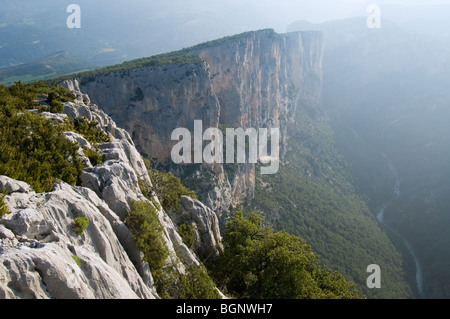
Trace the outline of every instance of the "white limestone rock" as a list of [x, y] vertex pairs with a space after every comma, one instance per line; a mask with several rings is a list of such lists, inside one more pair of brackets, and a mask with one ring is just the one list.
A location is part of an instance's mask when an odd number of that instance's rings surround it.
[[[28, 297], [39, 298], [158, 298], [147, 266], [135, 267], [119, 238], [114, 229], [120, 229], [121, 221], [94, 192], [88, 189], [72, 186], [65, 183], [58, 183], [53, 192], [37, 195], [30, 192], [28, 202], [36, 208], [21, 209], [15, 206], [16, 198], [26, 194], [14, 193], [8, 196], [7, 202], [11, 212], [0, 220], [0, 225], [3, 225], [1, 233], [10, 240], [9, 245], [2, 245], [0, 252], [0, 264], [5, 265], [0, 271], [0, 293], [7, 297], [22, 298]], [[80, 272], [75, 273], [79, 287], [67, 287], [68, 270], [75, 272], [79, 267], [74, 262], [72, 255], [76, 255], [82, 263]], [[74, 218], [83, 216], [89, 219], [89, 225], [83, 235], [79, 236], [73, 228]], [[139, 255], [138, 249], [129, 242], [125, 245], [129, 251], [134, 251], [134, 256]], [[141, 259], [135, 261], [137, 265], [144, 264]], [[14, 244], [11, 232], [17, 240]], [[32, 280], [27, 277], [30, 270]], [[38, 199], [41, 204], [37, 205]]]
[[186, 223], [193, 223], [196, 225], [194, 249], [193, 249], [198, 256], [203, 260], [208, 259], [214, 259], [219, 253], [223, 251], [223, 247], [221, 243], [221, 236], [219, 226], [219, 222], [216, 213], [199, 201], [183, 195], [180, 201], [181, 211], [178, 215], [178, 221]]

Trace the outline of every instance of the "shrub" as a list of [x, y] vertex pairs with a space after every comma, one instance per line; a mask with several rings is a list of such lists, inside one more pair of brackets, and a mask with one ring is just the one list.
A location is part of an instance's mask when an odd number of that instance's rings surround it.
[[6, 215], [10, 213], [10, 212], [7, 206], [4, 202], [4, 198], [6, 195], [6, 189], [4, 193], [0, 195], [0, 217], [4, 215]]
[[208, 274], [206, 268], [202, 265], [199, 266], [192, 265], [187, 268], [185, 276], [180, 276], [179, 285], [179, 294], [177, 297], [180, 299], [221, 299], [220, 295], [216, 288], [216, 286], [214, 282]]
[[38, 112], [40, 113], [49, 111], [49, 110], [48, 106], [44, 105], [40, 105], [38, 108]]
[[81, 267], [82, 263], [80, 259], [76, 255], [72, 255], [72, 257], [76, 264], [80, 267]]
[[0, 113], [0, 174], [8, 176], [15, 179], [24, 181], [31, 185], [36, 192], [44, 192], [53, 190], [53, 182], [57, 179], [64, 181], [70, 184], [76, 184], [79, 175], [83, 167], [77, 152], [78, 145], [65, 139], [62, 131], [60, 127], [54, 124], [43, 116], [38, 114], [33, 114], [26, 111], [23, 113], [15, 113], [8, 117], [7, 110], [3, 109]]
[[77, 152], [78, 144], [65, 140], [63, 126], [53, 122], [40, 114], [31, 113], [26, 110], [36, 108], [37, 94], [48, 94], [51, 100], [59, 103], [70, 98], [70, 92], [59, 86], [50, 87], [40, 81], [24, 85], [18, 82], [10, 87], [0, 86], [0, 174], [8, 176], [15, 179], [24, 181], [31, 185], [36, 192], [52, 191], [55, 180], [60, 180], [72, 184], [76, 184], [80, 173], [83, 168]]
[[92, 165], [95, 166], [103, 163], [103, 157], [97, 150], [93, 149], [84, 149], [83, 151], [85, 156], [89, 159]]
[[87, 140], [91, 143], [95, 144], [96, 143], [105, 143], [111, 141], [109, 135], [104, 131], [98, 127], [99, 122], [95, 121], [89, 121], [84, 116], [73, 121], [74, 131], [80, 134]]
[[153, 275], [157, 289], [158, 289], [159, 280], [162, 276], [162, 269], [169, 254], [168, 248], [164, 244], [162, 236], [164, 230], [158, 219], [157, 213], [153, 206], [146, 202], [142, 201], [133, 201], [131, 204], [131, 210], [129, 216], [125, 219], [125, 223], [132, 233], [139, 250], [144, 254], [144, 259], [149, 265]]
[[100, 124], [96, 121], [88, 121], [85, 117], [81, 117], [74, 120], [68, 120], [66, 119], [63, 125], [65, 131], [72, 131], [77, 133], [83, 136], [86, 140], [92, 144], [106, 143], [111, 141], [110, 136], [103, 130], [97, 125]]
[[195, 226], [192, 224], [188, 224], [184, 223], [178, 226], [178, 232], [182, 239], [184, 244], [189, 248], [192, 248], [195, 242], [194, 236]]
[[48, 96], [47, 100], [46, 101], [50, 106], [50, 112], [52, 113], [56, 113], [60, 112], [64, 110], [64, 105], [58, 98], [57, 94], [53, 92], [51, 92]]
[[88, 218], [84, 217], [79, 217], [75, 218], [73, 226], [74, 229], [80, 237], [82, 235], [88, 226], [89, 225], [89, 221]]
[[181, 183], [180, 179], [175, 176], [170, 172], [163, 172], [155, 170], [149, 170], [149, 175], [151, 180], [153, 184], [153, 188], [141, 189], [145, 195], [154, 191], [160, 200], [162, 205], [165, 210], [177, 211], [179, 208], [179, 202], [182, 196], [188, 196], [192, 198], [197, 199], [195, 192], [187, 188]]
[[240, 298], [267, 299], [357, 299], [361, 297], [354, 284], [346, 281], [343, 276], [338, 273], [329, 270], [319, 262], [319, 257], [311, 251], [311, 247], [301, 238], [291, 235], [284, 231], [274, 232], [270, 227], [263, 227], [261, 218], [253, 212], [246, 219], [241, 212], [237, 212], [232, 220], [227, 223], [223, 239], [224, 251], [220, 254], [212, 267], [215, 279], [231, 294]]

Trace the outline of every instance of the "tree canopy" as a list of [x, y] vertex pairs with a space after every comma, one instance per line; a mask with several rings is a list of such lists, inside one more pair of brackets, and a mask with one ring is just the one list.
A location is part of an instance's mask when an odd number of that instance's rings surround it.
[[260, 217], [254, 213], [250, 213], [246, 219], [241, 211], [235, 213], [234, 218], [227, 223], [223, 239], [224, 251], [218, 258], [212, 269], [213, 277], [218, 285], [229, 294], [238, 298], [267, 299], [357, 299], [362, 297], [353, 282], [347, 282], [341, 274], [330, 270], [320, 263], [319, 256], [311, 251], [311, 247], [301, 238], [291, 235], [284, 231], [274, 232], [269, 226], [264, 226]]

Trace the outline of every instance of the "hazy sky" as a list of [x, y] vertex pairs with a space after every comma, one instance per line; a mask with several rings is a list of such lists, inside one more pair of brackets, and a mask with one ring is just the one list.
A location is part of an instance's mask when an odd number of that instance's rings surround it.
[[[359, 16], [366, 13], [366, 9], [369, 4], [378, 4], [382, 7], [384, 5], [420, 5], [443, 4], [450, 4], [450, 0], [359, 0], [281, 0], [277, 1], [271, 0], [238, 0], [239, 2], [248, 4], [257, 7], [269, 17], [278, 29], [282, 28], [290, 22], [301, 19], [307, 20], [315, 23], [355, 16]], [[235, 2], [232, 0], [228, 2]]]
[[[108, 48], [113, 47], [117, 49], [122, 39], [133, 40], [136, 45], [133, 51], [137, 57], [175, 50], [206, 41], [243, 32], [272, 27], [278, 33], [285, 33], [291, 23], [300, 20], [316, 23], [356, 16], [368, 16], [367, 7], [371, 4], [379, 4], [381, 8], [381, 17], [403, 26], [420, 30], [427, 26], [446, 32], [450, 31], [450, 0], [0, 0], [0, 30], [8, 25], [27, 26], [35, 26], [37, 31], [44, 30], [38, 35], [31, 35], [33, 43], [42, 39], [42, 33], [53, 28], [66, 29], [66, 20], [68, 16], [66, 9], [69, 4], [78, 4], [81, 8], [82, 28], [75, 33], [84, 41], [93, 41], [91, 35], [104, 39], [102, 45]], [[446, 9], [439, 8], [429, 11], [426, 15], [424, 8], [418, 8], [414, 6], [431, 4], [448, 4]], [[410, 5], [408, 11], [402, 7], [392, 8], [392, 5]], [[126, 58], [135, 57], [128, 52]], [[14, 43], [14, 37], [7, 40]], [[0, 37], [0, 46], [4, 45]]]

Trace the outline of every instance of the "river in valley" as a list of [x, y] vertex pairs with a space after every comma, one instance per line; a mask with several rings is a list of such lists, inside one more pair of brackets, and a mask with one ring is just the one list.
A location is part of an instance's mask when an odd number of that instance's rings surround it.
[[[421, 298], [425, 298], [423, 287], [423, 277], [421, 264], [413, 248], [406, 238], [402, 235], [393, 227], [386, 223], [384, 219], [385, 208], [390, 203], [386, 203], [380, 210], [377, 215], [377, 220], [391, 232], [402, 241], [412, 256], [415, 262], [416, 272], [416, 283], [419, 295]], [[397, 171], [393, 165], [389, 160], [385, 154], [382, 154], [387, 161], [390, 169], [396, 180], [394, 187], [393, 192], [394, 197], [400, 197], [400, 191], [401, 181]]]

